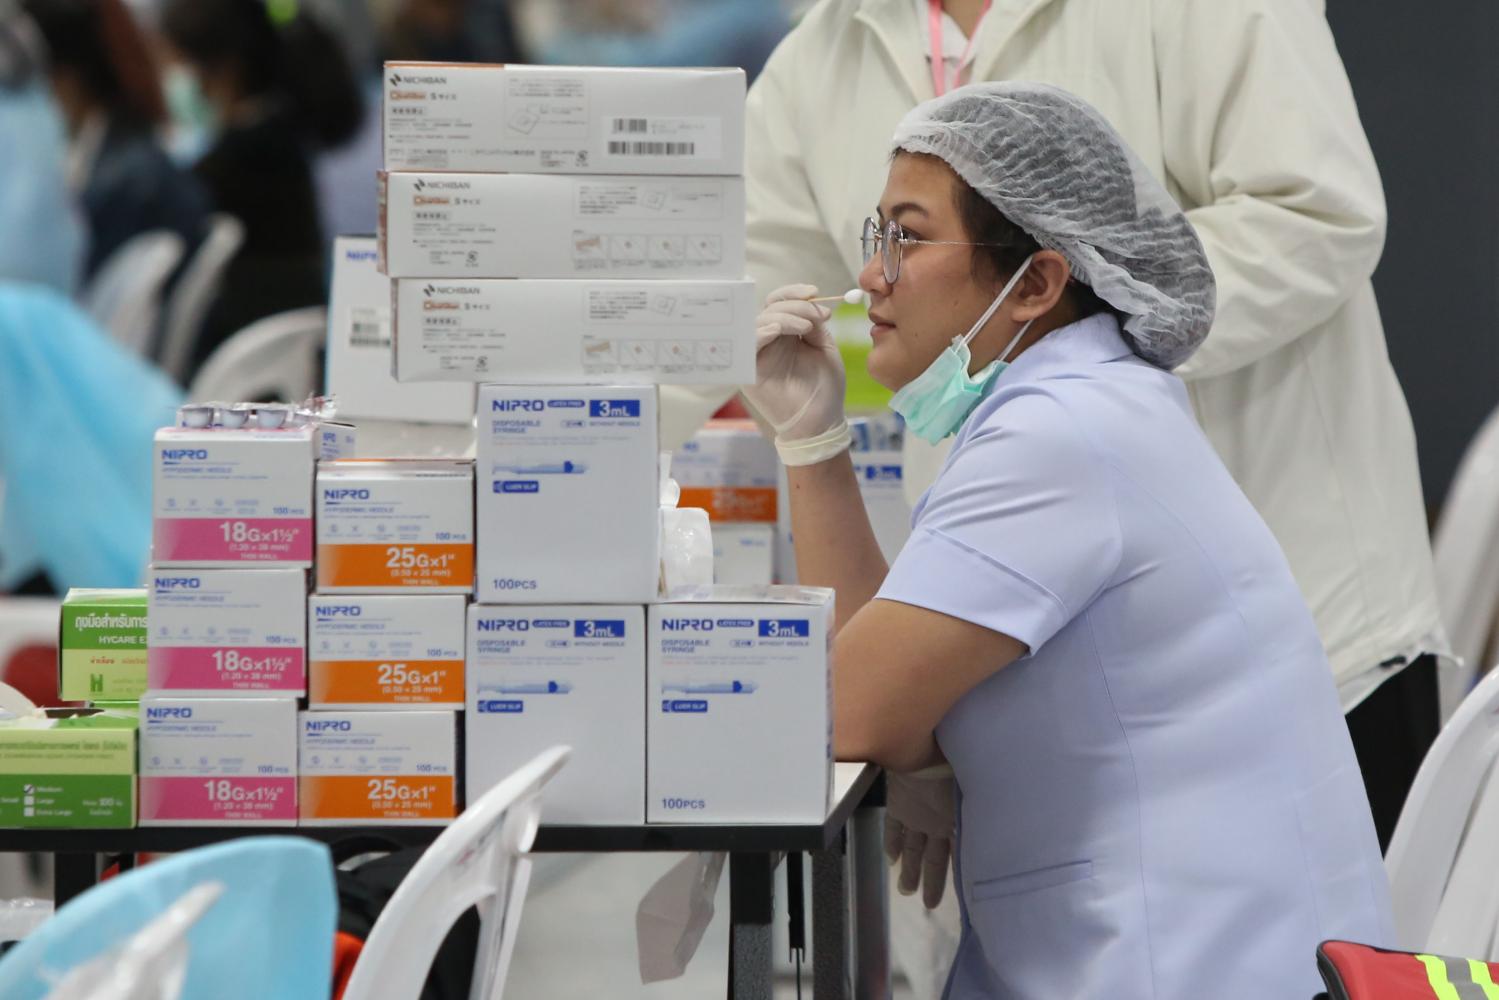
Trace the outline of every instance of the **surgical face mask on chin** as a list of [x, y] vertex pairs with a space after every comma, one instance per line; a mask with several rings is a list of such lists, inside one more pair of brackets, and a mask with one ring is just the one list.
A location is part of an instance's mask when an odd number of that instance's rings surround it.
[[1003, 303], [1029, 267], [1032, 257], [1027, 257], [993, 302], [966, 334], [958, 337], [918, 376], [895, 393], [889, 407], [904, 418], [908, 430], [933, 445], [954, 433], [1008, 365], [1006, 358], [1030, 327], [1032, 321], [1026, 322], [996, 360], [974, 375], [970, 375], [971, 354], [968, 345]]
[[216, 138], [220, 126], [217, 111], [207, 99], [195, 74], [182, 65], [174, 65], [167, 70], [163, 80], [163, 90], [170, 118], [170, 125], [163, 142], [169, 154], [179, 165], [188, 166], [200, 159]]

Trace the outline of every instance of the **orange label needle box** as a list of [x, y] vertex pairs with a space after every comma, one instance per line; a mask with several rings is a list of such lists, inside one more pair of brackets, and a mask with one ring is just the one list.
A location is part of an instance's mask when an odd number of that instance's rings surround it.
[[321, 592], [369, 593], [417, 591], [466, 594], [472, 591], [474, 562], [473, 463], [427, 460], [352, 460], [320, 463], [317, 476], [317, 538], [316, 589]]
[[456, 783], [457, 729], [454, 711], [349, 712], [307, 711], [299, 716], [299, 821], [301, 825], [441, 825], [457, 815]]
[[441, 594], [357, 595], [313, 594], [308, 603], [309, 655], [309, 700], [314, 708], [385, 709], [415, 708], [463, 708], [465, 691], [465, 596]]

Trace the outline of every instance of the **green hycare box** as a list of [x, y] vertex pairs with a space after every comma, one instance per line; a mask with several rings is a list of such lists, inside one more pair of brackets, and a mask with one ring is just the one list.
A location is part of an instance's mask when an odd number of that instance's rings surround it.
[[136, 824], [136, 773], [137, 719], [133, 716], [87, 709], [51, 709], [39, 716], [0, 717], [0, 828], [130, 828]]
[[123, 590], [75, 589], [69, 591], [62, 603], [59, 650], [59, 694], [63, 701], [136, 701], [145, 692], [147, 679], [146, 656], [146, 593], [144, 589]]

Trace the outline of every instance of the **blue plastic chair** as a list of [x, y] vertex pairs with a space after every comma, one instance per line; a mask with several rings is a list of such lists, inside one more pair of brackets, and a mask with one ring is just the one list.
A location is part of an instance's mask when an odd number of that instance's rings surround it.
[[196, 886], [212, 880], [221, 883], [226, 891], [190, 930], [187, 974], [180, 1000], [327, 1000], [330, 992], [337, 903], [332, 860], [326, 845], [295, 837], [252, 837], [185, 852], [125, 873], [77, 897], [0, 960], [0, 996], [10, 1000], [42, 1000], [58, 978], [72, 968], [118, 946]]

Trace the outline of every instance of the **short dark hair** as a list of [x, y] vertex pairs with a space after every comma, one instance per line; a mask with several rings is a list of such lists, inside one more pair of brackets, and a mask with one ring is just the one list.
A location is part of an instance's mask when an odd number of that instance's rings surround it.
[[[972, 273], [975, 280], [1008, 280], [1029, 256], [1043, 248], [1031, 235], [1007, 217], [963, 179], [954, 173], [956, 209], [968, 238], [975, 243], [992, 244], [973, 248]], [[1104, 311], [1122, 319], [1122, 314], [1102, 299], [1075, 275], [1064, 291], [1062, 301], [1068, 303], [1078, 320]]]

